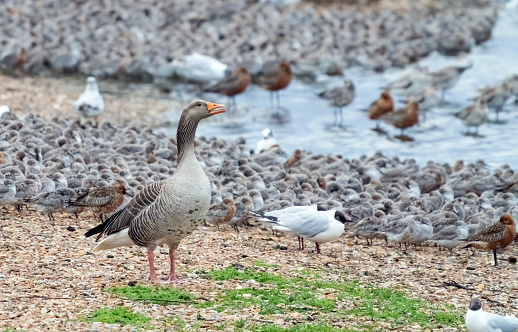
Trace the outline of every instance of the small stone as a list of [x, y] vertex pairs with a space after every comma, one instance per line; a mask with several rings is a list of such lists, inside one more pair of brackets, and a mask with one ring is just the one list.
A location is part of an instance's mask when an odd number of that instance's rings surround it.
[[468, 270], [475, 270], [475, 267], [469, 266], [465, 268]]
[[251, 298], [251, 294], [243, 294], [242, 297], [246, 299], [250, 299]]
[[137, 285], [137, 281], [129, 281], [128, 284], [128, 286], [133, 287]]
[[68, 231], [72, 231], [70, 232], [76, 231], [76, 228], [72, 227], [73, 226], [69, 226], [65, 229]]
[[107, 255], [107, 258], [114, 258], [114, 256], [110, 254], [111, 255]]

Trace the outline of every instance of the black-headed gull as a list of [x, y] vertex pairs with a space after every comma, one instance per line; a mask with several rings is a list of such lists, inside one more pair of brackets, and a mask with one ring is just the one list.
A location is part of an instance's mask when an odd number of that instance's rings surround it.
[[485, 312], [482, 308], [481, 300], [475, 296], [471, 301], [465, 320], [466, 326], [469, 332], [513, 332], [518, 331], [518, 318], [511, 315], [501, 316], [496, 314]]
[[344, 231], [344, 223], [349, 221], [342, 212], [334, 210], [323, 211], [322, 208], [314, 205], [315, 206], [303, 206], [291, 207], [281, 210], [266, 212], [266, 213], [259, 211], [250, 213], [253, 215], [260, 218], [259, 221], [272, 225], [272, 229], [282, 231], [293, 233], [299, 235], [299, 249], [303, 248], [303, 238], [316, 243], [317, 253], [321, 254], [319, 244], [329, 242], [336, 239], [341, 236]]

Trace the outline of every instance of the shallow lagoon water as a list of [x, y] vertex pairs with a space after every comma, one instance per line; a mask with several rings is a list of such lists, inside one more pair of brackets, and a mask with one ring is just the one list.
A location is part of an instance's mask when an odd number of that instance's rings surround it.
[[[456, 86], [446, 93], [444, 104], [428, 112], [426, 121], [404, 132], [414, 141], [402, 141], [394, 137], [401, 131], [386, 124], [381, 124], [387, 135], [372, 130], [376, 123], [368, 119], [363, 111], [374, 100], [378, 98], [383, 86], [409, 72], [413, 68], [395, 69], [379, 74], [355, 68], [347, 69], [344, 75], [355, 83], [357, 96], [353, 102], [343, 110], [344, 119], [343, 127], [334, 126], [333, 109], [317, 97], [317, 93], [327, 87], [340, 85], [344, 78], [321, 77], [314, 83], [309, 84], [294, 80], [289, 87], [281, 92], [281, 117], [277, 116], [269, 107], [270, 101], [269, 93], [253, 85], [243, 94], [237, 96], [238, 111], [230, 110], [226, 115], [215, 117], [199, 126], [198, 135], [234, 140], [238, 136], [244, 137], [251, 149], [261, 137], [261, 131], [266, 127], [272, 128], [281, 147], [289, 154], [297, 148], [324, 154], [331, 153], [341, 154], [348, 158], [356, 158], [364, 154], [371, 155], [376, 151], [382, 151], [385, 155], [403, 158], [415, 158], [421, 165], [430, 160], [453, 163], [460, 158], [469, 163], [482, 158], [493, 167], [506, 163], [518, 168], [517, 136], [518, 128], [518, 104], [514, 104], [514, 98], [508, 101], [504, 113], [499, 115], [504, 124], [487, 123], [479, 128], [479, 137], [465, 135], [466, 129], [452, 114], [471, 104], [470, 98], [475, 97], [478, 89], [498, 82], [518, 72], [518, 0], [514, 0], [507, 3], [500, 13], [490, 41], [473, 48], [471, 53], [463, 55], [472, 60], [473, 66], [464, 73]], [[458, 58], [432, 54], [415, 65], [428, 67], [432, 71], [460, 62]], [[209, 94], [205, 99], [226, 103], [226, 97]], [[490, 109], [490, 119], [494, 119], [495, 113]], [[397, 102], [396, 107], [400, 107], [403, 103]], [[393, 95], [395, 102], [399, 97]]]

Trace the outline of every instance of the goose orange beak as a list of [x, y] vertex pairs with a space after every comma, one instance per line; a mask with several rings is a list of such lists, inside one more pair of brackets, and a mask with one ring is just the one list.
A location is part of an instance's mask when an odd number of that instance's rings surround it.
[[226, 105], [207, 102], [207, 108], [209, 112], [209, 116], [210, 114], [211, 116], [217, 114], [224, 113], [226, 112], [225, 107], [225, 106]]

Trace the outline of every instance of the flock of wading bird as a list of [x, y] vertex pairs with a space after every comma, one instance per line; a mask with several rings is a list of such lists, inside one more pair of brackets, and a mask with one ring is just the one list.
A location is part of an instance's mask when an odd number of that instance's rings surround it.
[[[205, 222], [217, 225], [228, 222], [234, 227], [251, 224], [257, 220], [277, 231], [285, 231], [299, 236], [299, 249], [304, 249], [304, 239], [314, 242], [320, 254], [320, 244], [339, 238], [346, 229], [371, 243], [374, 238], [406, 245], [430, 242], [443, 249], [465, 246], [494, 251], [494, 264], [498, 264], [497, 251], [510, 245], [517, 234], [513, 217], [518, 214], [518, 175], [506, 164], [490, 173], [483, 161], [466, 165], [460, 160], [453, 166], [431, 162], [421, 169], [414, 159], [387, 158], [381, 154], [349, 160], [339, 155], [314, 155], [308, 151], [295, 150], [289, 160], [269, 129], [263, 131], [264, 138], [258, 142], [254, 153], [247, 149], [245, 139], [239, 138], [231, 144], [217, 139], [194, 138], [199, 121], [226, 111], [223, 105], [197, 100], [188, 105], [181, 114], [176, 140], [153, 134], [148, 127], [118, 127], [107, 121], [94, 125], [56, 117], [48, 124], [36, 114], [30, 114], [19, 120], [6, 106], [2, 107], [0, 141], [0, 205], [14, 205], [20, 213], [23, 204], [32, 204], [40, 212], [52, 219], [55, 212], [79, 213], [88, 209], [100, 215], [103, 223], [89, 231], [85, 235], [109, 236], [94, 249], [99, 250], [136, 244], [147, 248], [151, 273], [150, 280], [158, 282], [153, 265], [153, 251], [158, 245], [166, 244], [170, 247], [171, 273], [166, 281], [175, 281], [174, 264], [175, 251], [180, 240]], [[89, 76], [85, 91], [73, 105], [82, 115], [98, 117], [104, 106], [95, 78]]]
[[[449, 66], [433, 72], [424, 67], [416, 67], [415, 70], [384, 87], [384, 91], [379, 98], [372, 102], [366, 111], [369, 118], [376, 121], [376, 129], [380, 129], [380, 121], [385, 122], [401, 130], [401, 136], [405, 130], [419, 123], [421, 116], [421, 121], [425, 121], [427, 112], [440, 106], [444, 101], [445, 93], [457, 84], [462, 74], [473, 65], [469, 59], [462, 59], [457, 65]], [[235, 96], [245, 91], [250, 84], [256, 84], [271, 92], [271, 107], [276, 107], [280, 106], [279, 91], [290, 85], [293, 75], [289, 61], [269, 61], [264, 64], [261, 70], [251, 76], [244, 67], [238, 66], [234, 69], [226, 69], [226, 77], [205, 91], [213, 92], [229, 96], [229, 105], [235, 105]], [[494, 108], [496, 115], [494, 122], [499, 123], [499, 113], [502, 112], [507, 101], [514, 97], [518, 98], [518, 75], [514, 75], [492, 86], [485, 87], [479, 91], [472, 104], [454, 114], [467, 128], [467, 135], [478, 135], [478, 127], [489, 121], [488, 110]], [[328, 101], [330, 106], [334, 108], [335, 124], [340, 126], [343, 122], [342, 108], [351, 104], [357, 94], [354, 83], [350, 80], [345, 80], [343, 85], [329, 89], [318, 94], [318, 96]], [[392, 95], [400, 97], [406, 106], [394, 110], [394, 101]], [[215, 68], [215, 65], [210, 66], [210, 58], [206, 60], [205, 68]], [[342, 71], [338, 70], [327, 74], [342, 75]], [[278, 97], [274, 106], [274, 93]], [[474, 132], [470, 131], [474, 126]]]
[[[270, 130], [265, 130], [255, 152], [250, 151], [242, 137], [232, 142], [195, 136], [198, 122], [226, 111], [224, 105], [197, 100], [187, 105], [180, 115], [176, 139], [154, 134], [151, 129], [144, 126], [119, 127], [107, 121], [94, 125], [57, 117], [46, 123], [37, 113], [18, 118], [7, 106], [0, 107], [0, 205], [4, 210], [13, 205], [20, 214], [27, 203], [54, 220], [54, 213], [83, 213], [88, 209], [101, 217], [101, 223], [86, 232], [85, 237], [96, 236], [96, 242], [104, 238], [92, 251], [135, 245], [146, 248], [150, 271], [149, 282], [170, 283], [178, 281], [175, 269], [176, 252], [181, 240], [206, 223], [218, 226], [227, 222], [235, 228], [259, 222], [275, 230], [297, 235], [300, 250], [304, 250], [304, 240], [315, 242], [317, 254], [322, 244], [339, 238], [346, 230], [372, 244], [375, 239], [407, 245], [435, 244], [439, 248], [469, 247], [493, 251], [494, 264], [498, 265], [497, 251], [507, 248], [517, 236], [514, 216], [518, 215], [518, 176], [506, 163], [490, 172], [483, 161], [465, 165], [461, 160], [453, 166], [431, 162], [422, 168], [412, 159], [387, 158], [381, 153], [350, 160], [340, 155], [313, 155], [310, 151], [295, 150], [288, 160]], [[477, 297], [471, 301], [466, 320], [469, 331], [514, 331], [518, 326], [518, 319], [511, 316], [498, 316], [484, 311]], [[102, 112], [103, 104], [94, 79], [89, 77], [86, 90], [73, 105], [86, 116], [97, 116]], [[171, 271], [164, 281], [157, 276], [154, 264], [154, 250], [161, 245], [168, 245]]]

